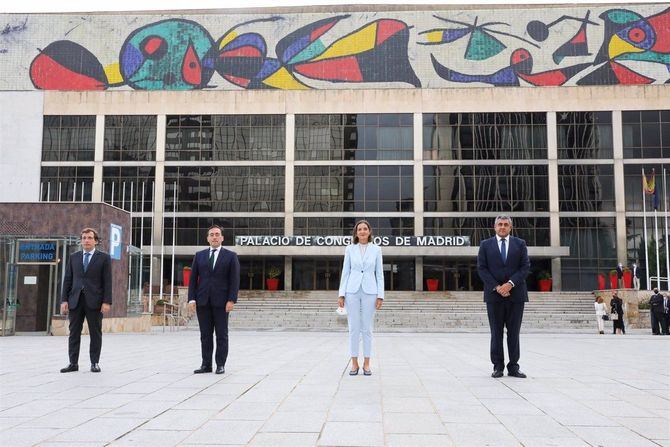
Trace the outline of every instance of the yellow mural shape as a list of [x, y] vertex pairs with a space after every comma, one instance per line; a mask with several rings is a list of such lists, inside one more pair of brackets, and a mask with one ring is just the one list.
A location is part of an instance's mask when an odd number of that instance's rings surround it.
[[425, 35], [428, 42], [431, 42], [438, 43], [442, 41], [443, 32], [441, 31], [433, 31], [431, 32], [425, 34]]
[[118, 62], [114, 63], [108, 65], [104, 67], [104, 71], [106, 75], [108, 83], [110, 85], [122, 83], [124, 82], [122, 75], [120, 71], [120, 66]]
[[306, 90], [310, 88], [301, 83], [291, 75], [292, 74], [285, 69], [287, 68], [282, 67], [262, 82], [266, 85], [280, 89], [291, 90]]
[[622, 54], [629, 53], [644, 52], [644, 50], [636, 47], [625, 41], [616, 35], [613, 35], [611, 39], [608, 46], [609, 57], [614, 58]]
[[234, 31], [233, 31], [224, 36], [219, 45], [219, 50], [221, 50], [229, 43], [236, 38], [238, 34]]
[[373, 23], [352, 34], [341, 39], [332, 44], [325, 52], [313, 60], [315, 61], [353, 55], [373, 49], [376, 41], [377, 23]]

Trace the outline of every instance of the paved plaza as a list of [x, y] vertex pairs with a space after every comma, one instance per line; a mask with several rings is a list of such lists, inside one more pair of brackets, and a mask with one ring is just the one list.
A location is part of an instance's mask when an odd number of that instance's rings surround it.
[[487, 333], [376, 333], [371, 377], [348, 376], [347, 335], [343, 332], [231, 332], [231, 349], [225, 375], [191, 373], [200, 363], [198, 331], [184, 330], [177, 332], [104, 335], [100, 375], [88, 372], [88, 337], [84, 337], [79, 373], [60, 374], [58, 370], [67, 364], [67, 341], [66, 337], [20, 336], [0, 338], [0, 445], [9, 447], [30, 446], [198, 446], [207, 445], [298, 446], [594, 446], [615, 447], [670, 446], [670, 337], [652, 336], [638, 330], [623, 336], [587, 334], [522, 334], [521, 368], [529, 377], [491, 379]]

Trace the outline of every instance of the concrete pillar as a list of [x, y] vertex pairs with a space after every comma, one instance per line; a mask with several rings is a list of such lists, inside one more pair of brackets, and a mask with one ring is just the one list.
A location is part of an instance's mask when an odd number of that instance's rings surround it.
[[[423, 126], [422, 113], [413, 113], [413, 143], [414, 147], [413, 158], [413, 180], [414, 202], [414, 235], [419, 236], [424, 236], [424, 190], [423, 167]], [[423, 291], [423, 257], [415, 257], [415, 291]]]
[[616, 244], [617, 260], [627, 266], [627, 249], [625, 211], [625, 188], [623, 150], [623, 140], [622, 117], [621, 110], [613, 110], [612, 115], [613, 149], [613, 157], [614, 161], [613, 174], [615, 197], [615, 204], [616, 218], [615, 222], [616, 230]]
[[161, 263], [160, 252], [162, 245], [162, 237], [164, 229], [163, 221], [164, 217], [164, 201], [165, 163], [166, 116], [167, 115], [157, 115], [156, 157], [154, 192], [153, 217], [152, 238], [151, 243], [154, 247], [154, 253], [152, 279], [153, 285], [158, 285], [162, 282], [161, 273]]
[[423, 291], [423, 257], [417, 256], [415, 259], [415, 291]]
[[102, 191], [103, 179], [103, 168], [102, 164], [104, 156], [104, 139], [105, 119], [105, 115], [97, 115], [96, 118], [95, 144], [94, 153], [94, 171], [92, 189], [92, 202], [101, 202], [103, 199]]
[[284, 290], [288, 291], [292, 291], [292, 256], [284, 256]]
[[[548, 181], [548, 188], [550, 212], [550, 245], [555, 248], [560, 246], [559, 192], [558, 173], [557, 123], [556, 116], [556, 112], [549, 111], [546, 118], [547, 123]], [[562, 288], [561, 273], [561, 262], [559, 257], [551, 258], [552, 289], [559, 292]]]
[[[292, 236], [294, 232], [294, 225], [293, 221], [294, 211], [294, 187], [295, 165], [295, 114], [286, 114], [285, 133], [286, 137], [285, 144], [286, 151], [285, 156], [285, 182], [284, 201], [285, 205], [284, 212], [284, 235], [288, 236]], [[288, 291], [292, 290], [292, 256], [285, 256], [284, 261], [284, 290]]]

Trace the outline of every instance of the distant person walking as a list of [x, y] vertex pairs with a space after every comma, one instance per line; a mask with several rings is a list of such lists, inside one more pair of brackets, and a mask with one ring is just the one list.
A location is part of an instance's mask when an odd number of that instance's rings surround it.
[[610, 302], [611, 310], [611, 318], [613, 322], [613, 334], [618, 334], [622, 335], [625, 334], [624, 313], [624, 305], [622, 299], [615, 293], [612, 298]]
[[359, 371], [359, 348], [361, 336], [363, 343], [363, 353], [364, 357], [363, 370], [364, 375], [371, 375], [370, 362], [372, 346], [372, 336], [373, 322], [375, 311], [381, 309], [384, 298], [384, 281], [382, 252], [380, 247], [372, 243], [373, 234], [370, 224], [364, 220], [360, 220], [354, 226], [352, 244], [346, 247], [339, 289], [338, 307], [346, 306], [349, 332], [349, 343], [352, 366], [349, 375], [357, 375]]
[[616, 267], [617, 277], [617, 282], [618, 288], [623, 288], [624, 286], [623, 277], [624, 271], [624, 267], [622, 263], [618, 263]]
[[604, 334], [604, 321], [609, 320], [609, 318], [606, 305], [605, 305], [601, 296], [597, 296], [595, 302], [594, 301], [595, 311], [596, 317], [599, 334]]
[[519, 368], [520, 348], [519, 337], [525, 302], [529, 301], [525, 280], [529, 272], [530, 266], [525, 240], [511, 236], [512, 218], [506, 215], [499, 215], [495, 220], [494, 228], [496, 235], [481, 242], [477, 260], [478, 273], [484, 284], [484, 300], [486, 304], [491, 335], [490, 350], [490, 358], [493, 365], [492, 377], [496, 378], [503, 377], [504, 364], [503, 332], [507, 329], [507, 343], [509, 359], [507, 366], [508, 375], [520, 378], [527, 377]]
[[80, 235], [81, 250], [74, 253], [70, 256], [65, 267], [65, 272], [60, 310], [62, 315], [69, 315], [69, 334], [68, 343], [69, 365], [61, 369], [61, 373], [78, 371], [78, 362], [83, 324], [85, 318], [88, 324], [90, 339], [89, 353], [91, 365], [90, 371], [96, 373], [101, 371], [99, 363], [102, 341], [102, 316], [110, 311], [112, 302], [112, 279], [111, 258], [108, 254], [96, 249], [97, 244], [101, 241], [97, 231], [91, 228], [84, 228]]

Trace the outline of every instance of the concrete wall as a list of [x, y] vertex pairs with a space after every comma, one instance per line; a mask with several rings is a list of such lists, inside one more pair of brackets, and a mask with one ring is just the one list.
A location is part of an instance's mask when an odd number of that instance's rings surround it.
[[181, 13], [11, 14], [0, 15], [4, 27], [0, 51], [0, 90], [81, 90], [132, 89], [136, 90], [261, 89], [433, 88], [483, 86], [530, 86], [663, 84], [670, 77], [667, 70], [670, 20], [668, 5], [618, 5], [508, 7], [426, 6], [402, 10], [377, 6], [330, 8], [303, 8], [294, 13], [276, 9], [185, 14]]
[[39, 200], [41, 151], [42, 147], [43, 109], [43, 101], [44, 97], [42, 92], [3, 92], [0, 96], [0, 202], [30, 202]]

